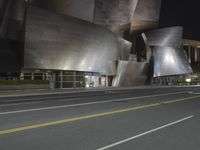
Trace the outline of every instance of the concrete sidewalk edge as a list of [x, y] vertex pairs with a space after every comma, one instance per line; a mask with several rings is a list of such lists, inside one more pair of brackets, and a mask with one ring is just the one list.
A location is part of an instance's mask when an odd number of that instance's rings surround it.
[[109, 91], [126, 90], [142, 89], [146, 89], [155, 88], [153, 89], [162, 88], [184, 88], [195, 87], [199, 87], [199, 84], [198, 86], [194, 85], [196, 86], [143, 86], [125, 87], [114, 87], [96, 88], [73, 88], [61, 89], [57, 89], [51, 90], [53, 89], [45, 90], [39, 89], [35, 90], [25, 91], [9, 91], [3, 92], [5, 91], [0, 91], [0, 98], [13, 97], [30, 96], [34, 96], [51, 95], [61, 94], [74, 93], [79, 93], [94, 92]]

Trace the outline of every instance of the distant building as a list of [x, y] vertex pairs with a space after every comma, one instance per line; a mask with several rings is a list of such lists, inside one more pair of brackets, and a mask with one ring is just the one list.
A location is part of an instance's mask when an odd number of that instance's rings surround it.
[[200, 41], [191, 40], [187, 39], [183, 39], [182, 46], [183, 44], [183, 49], [186, 51], [188, 59], [190, 63], [200, 62]]

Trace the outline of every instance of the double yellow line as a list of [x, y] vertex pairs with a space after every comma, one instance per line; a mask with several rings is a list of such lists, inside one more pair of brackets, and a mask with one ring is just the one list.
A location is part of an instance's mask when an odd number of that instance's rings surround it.
[[61, 120], [50, 122], [38, 124], [27, 126], [16, 128], [4, 130], [0, 130], [0, 135], [9, 134], [18, 132], [28, 130], [44, 127], [50, 126], [57, 125], [65, 123], [68, 123], [82, 120], [95, 118], [100, 117], [116, 114], [121, 113], [137, 110], [142, 109], [154, 107], [159, 106], [165, 104], [170, 104], [184, 101], [188, 100], [197, 99], [195, 98], [200, 98], [200, 95], [196, 96], [194, 96], [178, 99], [177, 99], [166, 101], [145, 105], [133, 107], [113, 111], [100, 113], [96, 114], [89, 115], [78, 117], [73, 118], [64, 120]]

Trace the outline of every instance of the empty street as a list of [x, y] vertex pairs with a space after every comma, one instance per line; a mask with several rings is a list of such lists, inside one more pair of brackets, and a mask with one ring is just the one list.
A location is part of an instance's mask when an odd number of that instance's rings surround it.
[[200, 144], [199, 142], [200, 138], [200, 87], [187, 87], [153, 88], [127, 89], [114, 89], [70, 92], [45, 93], [21, 95], [13, 95], [1, 96], [0, 101], [0, 149], [3, 150], [108, 150], [162, 150], [186, 150], [190, 149], [195, 150], [200, 150]]

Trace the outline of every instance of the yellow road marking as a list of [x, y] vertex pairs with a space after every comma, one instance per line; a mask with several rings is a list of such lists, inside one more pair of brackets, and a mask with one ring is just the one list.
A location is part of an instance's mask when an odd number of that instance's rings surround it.
[[88, 119], [90, 119], [100, 117], [116, 114], [126, 112], [142, 109], [153, 107], [159, 106], [163, 104], [170, 104], [179, 102], [193, 99], [198, 98], [200, 98], [200, 95], [196, 96], [195, 96], [184, 98], [172, 100], [151, 104], [145, 105], [123, 109], [107, 112], [100, 113], [96, 114], [89, 115], [78, 117], [73, 118], [64, 120], [61, 120], [50, 122], [38, 124], [27, 126], [16, 128], [4, 130], [0, 130], [0, 135], [8, 134], [23, 131], [38, 128], [50, 126], [55, 125], [77, 121]]
[[175, 103], [183, 101], [192, 100], [190, 99], [200, 98], [200, 95], [196, 96], [193, 96], [179, 99], [171, 100], [162, 102], [162, 104], [168, 104]]

